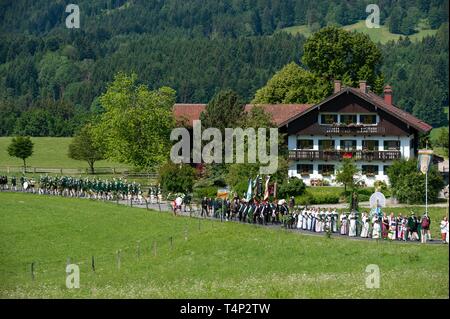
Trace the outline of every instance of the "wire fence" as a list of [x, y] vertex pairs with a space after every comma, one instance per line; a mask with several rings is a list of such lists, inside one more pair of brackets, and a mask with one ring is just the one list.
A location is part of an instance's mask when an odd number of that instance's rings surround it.
[[[26, 169], [22, 166], [0, 166], [0, 171], [8, 174], [12, 174], [16, 173], [25, 174], [29, 173], [36, 174], [62, 174], [60, 175], [68, 174], [66, 175], [75, 174], [91, 174], [90, 168], [69, 168], [41, 167], [27, 166]], [[97, 167], [93, 170], [95, 174], [121, 174], [125, 175], [130, 174], [130, 175], [137, 174], [139, 175], [139, 173], [135, 173], [129, 172], [127, 168], [113, 167]], [[143, 177], [153, 176], [153, 173], [140, 173]]]
[[162, 257], [164, 258], [178, 250], [186, 248], [188, 243], [209, 229], [214, 229], [212, 220], [208, 219], [196, 219], [198, 222], [183, 225], [182, 229], [178, 229], [165, 236], [160, 236], [152, 235], [131, 242], [127, 245], [117, 249], [112, 249], [109, 253], [95, 254], [87, 254], [84, 256], [67, 256], [66, 258], [48, 259], [34, 259], [24, 263], [12, 264], [8, 264], [9, 270], [3, 270], [2, 275], [11, 279], [16, 278], [27, 279], [32, 282], [45, 282], [57, 278], [58, 275], [67, 276], [66, 269], [67, 265], [74, 264], [78, 266], [82, 275], [91, 274], [97, 274], [123, 271], [128, 268], [137, 266], [141, 263], [145, 263], [150, 262]]

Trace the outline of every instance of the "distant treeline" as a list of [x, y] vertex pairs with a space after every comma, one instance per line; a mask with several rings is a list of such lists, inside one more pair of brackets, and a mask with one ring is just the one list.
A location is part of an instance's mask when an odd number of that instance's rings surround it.
[[[126, 0], [78, 1], [81, 13], [81, 29], [65, 29], [65, 7], [69, 2], [17, 0], [0, 2], [0, 135], [25, 134], [35, 136], [70, 136], [93, 113], [100, 113], [102, 109], [96, 98], [119, 71], [136, 72], [141, 82], [155, 88], [165, 85], [176, 89], [178, 102], [208, 102], [220, 89], [233, 89], [247, 101], [252, 99], [256, 90], [264, 85], [275, 72], [291, 61], [301, 64], [302, 50], [306, 38], [275, 31], [291, 25], [309, 24], [314, 30], [331, 23], [345, 25], [366, 18], [365, 5], [373, 1], [315, 1], [257, 0], [253, 1], [173, 0], [162, 1]], [[429, 113], [430, 107], [442, 107], [448, 105], [448, 22], [448, 1], [379, 1], [382, 23], [390, 23], [390, 13], [394, 8], [402, 12], [401, 17], [412, 20], [416, 23], [425, 18], [433, 28], [442, 25], [436, 35], [417, 43], [404, 40], [382, 46], [384, 61], [381, 68], [386, 82], [393, 85], [395, 102], [435, 126], [446, 124], [446, 119]], [[415, 8], [414, 19], [408, 17], [412, 15], [411, 7]]]

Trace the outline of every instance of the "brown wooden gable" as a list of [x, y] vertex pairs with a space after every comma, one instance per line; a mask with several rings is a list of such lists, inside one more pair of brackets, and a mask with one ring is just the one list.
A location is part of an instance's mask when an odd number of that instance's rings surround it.
[[358, 113], [375, 113], [379, 116], [380, 120], [377, 126], [380, 127], [379, 134], [371, 134], [374, 135], [408, 136], [415, 133], [417, 130], [413, 128], [403, 121], [363, 98], [352, 93], [349, 89], [348, 91], [330, 98], [307, 111], [291, 121], [285, 124], [283, 131], [293, 135], [324, 135], [324, 126], [319, 124], [318, 119], [320, 113], [345, 113], [349, 114]]

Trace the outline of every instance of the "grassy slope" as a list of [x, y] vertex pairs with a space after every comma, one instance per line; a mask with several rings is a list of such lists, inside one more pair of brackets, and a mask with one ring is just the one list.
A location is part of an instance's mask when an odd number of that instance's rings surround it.
[[[390, 41], [399, 39], [401, 35], [390, 33], [387, 26], [382, 26], [379, 28], [367, 28], [365, 24], [365, 20], [362, 20], [354, 24], [342, 27], [346, 30], [353, 31], [362, 32], [368, 34], [372, 40], [372, 41], [377, 42], [385, 43]], [[281, 30], [292, 34], [302, 34], [306, 37], [309, 37], [312, 33], [307, 25], [301, 25], [297, 26], [293, 26]], [[425, 29], [419, 28], [419, 32], [409, 36], [412, 41], [419, 41], [426, 36], [435, 34], [437, 30]]]
[[[448, 150], [444, 149], [446, 148], [438, 147], [434, 147], [433, 149], [437, 155], [443, 156], [444, 158], [448, 158]], [[444, 127], [438, 127], [440, 128], [435, 128], [431, 131], [430, 136], [430, 140], [433, 141], [438, 137], [440, 132]]]
[[[71, 159], [67, 156], [68, 150], [68, 145], [70, 144], [71, 138], [63, 137], [33, 137], [32, 140], [34, 143], [34, 153], [27, 161], [28, 166], [51, 168], [86, 168], [89, 166], [84, 162]], [[0, 137], [0, 166], [22, 166], [22, 160], [14, 157], [10, 157], [7, 152], [7, 148], [11, 140], [11, 137]], [[95, 164], [96, 167], [124, 167], [127, 165], [115, 163], [110, 161], [100, 161]]]
[[[60, 198], [50, 198], [33, 195], [0, 193], [0, 297], [173, 297], [177, 298], [226, 297], [322, 298], [326, 297], [403, 298], [413, 297], [448, 298], [448, 247], [443, 245], [398, 244], [385, 242], [365, 241], [310, 236], [232, 223], [222, 223], [202, 220], [199, 231], [199, 220], [186, 218], [92, 201]], [[65, 264], [68, 256], [78, 263], [81, 261], [81, 288], [72, 290], [65, 289]], [[378, 264], [381, 272], [381, 289], [365, 289], [365, 269], [368, 264]], [[30, 261], [36, 261], [36, 279], [33, 283], [30, 278], [29, 265]], [[116, 269], [115, 252], [122, 248], [121, 269]], [[90, 255], [96, 255], [96, 274], [90, 270]], [[137, 240], [141, 240], [141, 256], [138, 261], [136, 250]], [[158, 255], [153, 257], [151, 246], [157, 240]], [[174, 248], [170, 249], [168, 237], [174, 235]], [[188, 230], [188, 241], [184, 240], [184, 229]]]

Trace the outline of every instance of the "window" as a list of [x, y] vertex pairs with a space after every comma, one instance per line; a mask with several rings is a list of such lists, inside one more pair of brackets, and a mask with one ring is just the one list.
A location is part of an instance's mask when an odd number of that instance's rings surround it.
[[390, 166], [391, 165], [384, 165], [383, 167], [383, 171], [384, 175], [387, 175], [387, 172]]
[[319, 140], [319, 150], [323, 151], [324, 150], [334, 150], [335, 148], [335, 141], [333, 140]]
[[301, 175], [308, 175], [313, 174], [313, 164], [298, 164], [297, 167], [297, 173]]
[[322, 174], [324, 176], [329, 176], [334, 174], [335, 173], [334, 169], [334, 165], [319, 164], [318, 166], [319, 174]]
[[356, 124], [357, 122], [357, 116], [353, 114], [342, 114], [341, 116], [341, 120], [340, 122], [347, 125], [352, 123]]
[[368, 176], [374, 176], [378, 174], [378, 165], [362, 165], [362, 174]]
[[337, 123], [337, 114], [321, 114], [321, 124], [330, 125], [336, 123]]
[[396, 140], [390, 140], [388, 141], [384, 141], [384, 150], [400, 150], [400, 141]]
[[372, 151], [377, 151], [379, 146], [379, 144], [378, 140], [363, 140], [362, 142], [362, 146], [363, 150]]
[[341, 150], [349, 151], [356, 150], [356, 140], [341, 140], [340, 145]]
[[374, 114], [361, 114], [360, 117], [360, 123], [364, 124], [369, 125], [377, 124], [377, 116]]
[[297, 140], [297, 149], [304, 150], [309, 150], [313, 149], [313, 140], [310, 140], [301, 139]]

